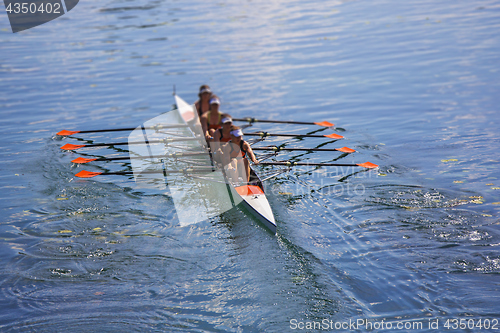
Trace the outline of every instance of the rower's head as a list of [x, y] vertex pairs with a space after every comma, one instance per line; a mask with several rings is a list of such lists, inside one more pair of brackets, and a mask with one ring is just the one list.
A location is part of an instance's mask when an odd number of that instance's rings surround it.
[[209, 100], [212, 95], [212, 92], [209, 86], [207, 85], [202, 85], [201, 87], [200, 85], [199, 93], [198, 95], [200, 99]]
[[214, 94], [212, 94], [212, 95], [209, 102], [210, 106], [210, 111], [215, 110], [213, 111], [218, 111], [220, 106], [220, 99]]
[[232, 142], [237, 143], [238, 143], [242, 140], [243, 134], [243, 132], [241, 128], [233, 125], [232, 127], [231, 125], [231, 132], [230, 130], [231, 138]]
[[232, 119], [230, 115], [228, 114], [223, 114], [221, 120], [222, 126], [224, 131], [230, 131], [232, 126]]

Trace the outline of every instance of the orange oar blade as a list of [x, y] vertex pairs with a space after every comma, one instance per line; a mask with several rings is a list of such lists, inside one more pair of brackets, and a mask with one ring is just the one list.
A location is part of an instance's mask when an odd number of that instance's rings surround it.
[[334, 134], [324, 135], [324, 137], [325, 137], [333, 139], [342, 139], [343, 137], [343, 136], [333, 133]]
[[324, 121], [320, 122], [315, 122], [313, 123], [319, 126], [328, 127], [333, 127], [334, 125], [334, 124], [327, 121]]
[[64, 136], [68, 136], [81, 132], [79, 131], [73, 131], [63, 130], [59, 132], [58, 131], [57, 135]]
[[79, 157], [75, 159], [71, 161], [71, 162], [79, 164], [82, 164], [90, 162], [97, 160], [98, 159], [93, 159], [87, 158]]
[[357, 164], [357, 165], [362, 167], [371, 169], [376, 168], [379, 166], [370, 162], [364, 162], [366, 163]]
[[347, 147], [341, 147], [343, 148], [338, 148], [335, 150], [345, 153], [354, 153], [355, 151], [356, 150]]
[[60, 147], [60, 149], [67, 150], [75, 150], [86, 146], [84, 145], [80, 145], [68, 144], [63, 145], [65, 146]]
[[74, 176], [82, 178], [91, 178], [96, 176], [102, 174], [102, 172], [92, 172], [84, 170], [83, 170], [79, 172]]

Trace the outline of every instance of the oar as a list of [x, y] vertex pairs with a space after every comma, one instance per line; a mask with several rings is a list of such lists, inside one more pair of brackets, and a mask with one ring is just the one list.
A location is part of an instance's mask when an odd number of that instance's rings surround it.
[[292, 137], [309, 137], [322, 138], [324, 137], [332, 139], [341, 139], [344, 137], [335, 133], [327, 135], [322, 135], [302, 134], [278, 134], [263, 132], [256, 132], [254, 133], [243, 133], [244, 135], [251, 136], [259, 136], [264, 138], [265, 137], [273, 136]]
[[88, 158], [78, 157], [70, 162], [78, 164], [83, 164], [88, 163], [94, 161], [114, 161], [134, 159], [142, 159], [157, 158], [180, 157], [191, 156], [204, 155], [208, 155], [208, 152], [195, 152], [191, 153], [175, 153], [162, 155], [142, 156], [134, 156], [118, 157], [104, 158], [106, 157], [100, 158]]
[[[332, 127], [335, 125], [327, 121], [317, 122], [309, 122], [287, 121], [263, 120], [252, 118], [233, 118], [233, 121], [243, 121], [251, 123], [259, 122], [266, 123], [272, 123], [293, 124], [312, 125], [316, 125], [324, 127]], [[63, 136], [68, 136], [79, 133], [95, 133], [108, 132], [129, 131], [133, 131], [138, 127], [133, 127], [131, 128], [119, 128], [107, 129], [87, 130], [73, 131], [67, 130], [63, 130], [59, 131], [56, 135]], [[166, 129], [187, 127], [189, 125], [183, 124], [165, 125], [159, 124], [158, 125], [145, 127], [143, 128], [147, 130], [150, 129], [157, 130]]]
[[[185, 153], [177, 152], [179, 153], [174, 153], [162, 155], [142, 156], [135, 156], [115, 157], [105, 158], [107, 157], [97, 158], [90, 158], [78, 157], [70, 162], [78, 164], [83, 164], [95, 161], [115, 161], [137, 159], [162, 158], [171, 158], [191, 156], [207, 155], [209, 152], [197, 152]], [[252, 150], [272, 150], [276, 152], [281, 151], [329, 151], [327, 152], [337, 151], [345, 153], [352, 153], [356, 150], [347, 147], [330, 149], [312, 148], [291, 148], [269, 147], [257, 147]]]
[[[140, 174], [165, 174], [178, 173], [209, 172], [213, 172], [219, 170], [210, 166], [205, 167], [188, 168], [177, 170], [151, 170], [141, 171]], [[132, 171], [107, 172], [94, 172], [83, 170], [74, 175], [80, 178], [91, 178], [100, 175], [130, 175], [135, 173]]]
[[310, 125], [316, 125], [326, 127], [332, 127], [335, 125], [327, 121], [317, 122], [312, 122], [290, 121], [268, 120], [257, 119], [248, 117], [245, 118], [232, 118], [233, 121], [242, 121], [252, 123], [260, 122], [263, 123], [272, 123], [289, 124]]
[[[56, 135], [63, 136], [68, 136], [79, 133], [92, 133], [109, 132], [128, 131], [132, 131], [136, 129], [138, 127], [133, 127], [135, 128], [123, 128], [107, 129], [89, 130], [75, 131], [63, 130], [57, 133]], [[142, 129], [152, 129], [157, 130], [175, 128], [187, 127], [188, 125], [184, 124], [166, 125], [159, 124], [154, 126], [145, 127]]]
[[302, 162], [282, 161], [279, 161], [275, 162], [263, 162], [258, 164], [261, 165], [273, 165], [294, 166], [337, 166], [350, 167], [354, 167], [358, 166], [370, 169], [379, 167], [378, 166], [378, 165], [368, 162], [357, 164], [351, 164], [329, 163], [310, 163]]
[[191, 141], [196, 141], [200, 139], [196, 138], [191, 138], [188, 137], [184, 138], [169, 138], [158, 140], [143, 141], [133, 142], [127, 142], [105, 143], [94, 144], [82, 145], [66, 144], [59, 149], [68, 150], [74, 150], [82, 148], [98, 147], [109, 146], [128, 145], [143, 144], [147, 144], [162, 143], [167, 144], [172, 142]]
[[278, 152], [281, 151], [325, 151], [330, 152], [337, 151], [345, 153], [354, 153], [355, 151], [356, 150], [347, 147], [337, 148], [330, 148], [332, 149], [326, 148], [288, 148], [272, 146], [273, 147], [252, 147], [252, 150], [270, 150]]

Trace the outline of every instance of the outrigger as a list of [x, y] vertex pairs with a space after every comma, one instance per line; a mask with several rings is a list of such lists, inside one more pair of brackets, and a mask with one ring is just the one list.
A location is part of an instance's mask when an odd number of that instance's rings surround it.
[[[71, 161], [77, 164], [83, 164], [91, 162], [106, 161], [131, 160], [132, 164], [140, 163], [140, 175], [157, 174], [162, 174], [165, 178], [170, 175], [188, 176], [197, 179], [208, 180], [202, 176], [217, 172], [221, 174], [219, 180], [212, 181], [218, 183], [225, 183], [232, 207], [242, 202], [246, 209], [275, 235], [277, 227], [275, 219], [264, 190], [263, 182], [290, 170], [291, 167], [300, 165], [311, 166], [338, 166], [361, 167], [369, 169], [378, 168], [376, 164], [368, 162], [357, 164], [335, 163], [305, 163], [289, 161], [283, 161], [263, 162], [264, 160], [274, 156], [280, 151], [335, 151], [348, 154], [356, 151], [348, 147], [336, 148], [288, 148], [272, 146], [268, 147], [252, 147], [253, 150], [270, 151], [271, 153], [259, 159], [259, 165], [279, 165], [285, 168], [266, 174], [262, 180], [251, 165], [249, 182], [228, 177], [227, 167], [222, 167], [214, 160], [202, 134], [198, 118], [194, 108], [175, 94], [176, 108], [168, 113], [175, 122], [144, 125], [136, 128], [103, 129], [92, 131], [61, 131], [56, 134], [67, 138], [79, 133], [132, 131], [144, 136], [145, 140], [133, 140], [130, 135], [128, 142], [123, 142], [73, 145], [68, 143], [60, 149], [71, 151], [84, 148], [123, 145], [129, 145], [129, 157], [123, 157], [77, 158]], [[334, 134], [325, 135], [297, 134], [271, 134], [263, 132], [244, 133], [244, 135], [260, 136], [250, 144], [259, 142], [270, 136], [307, 137], [323, 137], [335, 140], [342, 139], [342, 135]], [[234, 121], [244, 121], [249, 123], [247, 127], [257, 122], [269, 122], [314, 125], [326, 127], [334, 127], [331, 122], [304, 122], [261, 120], [250, 118], [233, 118]], [[74, 175], [81, 178], [89, 178], [101, 175], [135, 175], [134, 171], [102, 172], [93, 172], [83, 170]], [[190, 166], [181, 168], [175, 167], [165, 161], [176, 160], [187, 157], [193, 159]], [[161, 161], [163, 166], [161, 170], [143, 167], [148, 159]], [[146, 130], [167, 134], [167, 137], [148, 140], [145, 134]], [[147, 153], [132, 154], [130, 150], [135, 144], [147, 148]], [[181, 152], [175, 150], [180, 147], [171, 145], [181, 143], [189, 145], [180, 148]], [[178, 130], [182, 132], [163, 132], [163, 130]], [[163, 149], [150, 149], [154, 145]]]

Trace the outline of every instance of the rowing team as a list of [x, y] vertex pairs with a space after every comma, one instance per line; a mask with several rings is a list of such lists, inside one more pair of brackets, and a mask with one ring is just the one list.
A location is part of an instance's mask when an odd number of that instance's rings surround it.
[[209, 85], [201, 85], [199, 93], [199, 99], [195, 104], [205, 138], [216, 161], [227, 167], [228, 176], [236, 180], [250, 182], [250, 167], [248, 158], [255, 164], [259, 164], [249, 143], [243, 140], [243, 132], [240, 127], [233, 125], [231, 115], [220, 112], [220, 100], [210, 89]]

